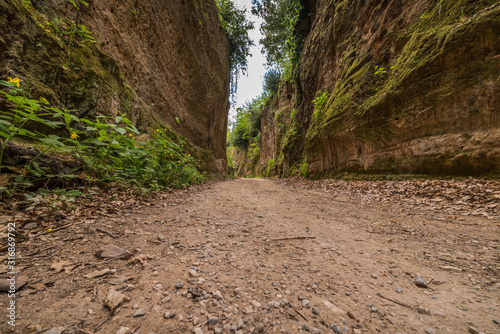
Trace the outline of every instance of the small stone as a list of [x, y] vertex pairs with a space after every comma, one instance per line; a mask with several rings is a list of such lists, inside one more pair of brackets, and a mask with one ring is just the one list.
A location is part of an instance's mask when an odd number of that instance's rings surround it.
[[193, 320], [193, 325], [196, 325], [194, 326], [198, 325], [198, 324], [200, 320], [200, 318], [195, 316], [194, 315], [192, 322]]
[[213, 317], [208, 319], [208, 324], [213, 326], [214, 325], [218, 323], [219, 319], [217, 317]]
[[436, 334], [436, 331], [432, 328], [427, 328], [426, 330], [425, 328], [425, 333], [430, 334]]
[[377, 275], [373, 273], [371, 275], [372, 278], [377, 279]]
[[221, 334], [223, 333], [223, 329], [219, 327], [215, 327], [214, 329], [214, 333], [217, 334]]
[[418, 287], [427, 288], [428, 288], [428, 284], [423, 277], [419, 276], [415, 279], [415, 283]]
[[222, 295], [220, 291], [216, 291], [212, 293], [213, 297], [217, 299], [218, 300], [222, 300]]
[[145, 315], [146, 313], [146, 311], [142, 308], [138, 309], [133, 315], [133, 317], [140, 317]]
[[203, 332], [201, 328], [195, 328], [193, 332], [195, 334], [203, 334]]
[[176, 313], [175, 311], [165, 311], [164, 316], [165, 319], [170, 319], [175, 317]]
[[398, 287], [394, 290], [398, 293], [402, 293], [403, 291], [403, 289], [399, 287]]
[[133, 255], [129, 252], [124, 249], [119, 247], [115, 245], [104, 245], [93, 254], [98, 258], [102, 259], [107, 258], [128, 259]]
[[439, 267], [443, 270], [459, 273], [462, 272], [462, 269], [458, 268], [459, 267], [449, 266], [441, 266]]
[[189, 275], [192, 277], [196, 277], [198, 276], [196, 270], [192, 269], [188, 270]]
[[342, 332], [340, 328], [335, 324], [333, 324], [329, 327], [334, 331], [335, 334], [342, 334]]
[[164, 235], [162, 234], [158, 234], [157, 239], [162, 242], [164, 242], [166, 239]]
[[362, 334], [361, 330], [357, 329], [353, 329], [353, 334]]
[[45, 334], [60, 334], [64, 332], [65, 328], [65, 327], [60, 326], [58, 327], [54, 327], [45, 332]]
[[258, 323], [256, 326], [256, 330], [259, 334], [260, 333], [264, 332], [265, 328], [265, 325], [262, 323]]
[[118, 334], [129, 334], [130, 332], [130, 328], [126, 327], [122, 327], [115, 333]]
[[302, 307], [305, 308], [309, 308], [310, 306], [310, 301], [307, 299], [303, 299], [302, 302]]
[[313, 306], [312, 311], [315, 315], [319, 315], [320, 313], [320, 309], [316, 307], [314, 307]]
[[261, 306], [262, 305], [258, 302], [254, 300], [252, 300], [251, 303], [255, 308], [259, 309]]
[[183, 287], [183, 282], [178, 282], [175, 284], [175, 288], [178, 289], [182, 289]]
[[485, 333], [478, 330], [472, 326], [469, 325], [468, 330], [469, 333], [474, 334], [483, 334]]

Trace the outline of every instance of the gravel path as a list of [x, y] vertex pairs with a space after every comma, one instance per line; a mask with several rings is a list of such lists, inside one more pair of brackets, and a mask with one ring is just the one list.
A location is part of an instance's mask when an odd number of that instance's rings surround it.
[[[500, 333], [500, 277], [500, 224], [495, 215], [454, 215], [442, 210], [409, 208], [397, 198], [383, 202], [368, 202], [351, 196], [349, 191], [330, 187], [327, 191], [302, 189], [264, 179], [237, 179], [207, 185], [196, 190], [176, 193], [129, 210], [116, 209], [116, 213], [76, 223], [70, 228], [38, 237], [39, 249], [56, 244], [61, 249], [50, 256], [27, 259], [22, 272], [30, 279], [30, 285], [19, 292], [16, 332], [85, 333], [345, 333]], [[5, 320], [1, 320], [0, 330], [10, 332]], [[0, 299], [5, 306], [8, 299], [4, 293]], [[103, 245], [118, 246], [106, 250]]]

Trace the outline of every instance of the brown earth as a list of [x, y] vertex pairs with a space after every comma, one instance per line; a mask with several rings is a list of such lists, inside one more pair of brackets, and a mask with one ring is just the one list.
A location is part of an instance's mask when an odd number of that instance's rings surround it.
[[[486, 213], [434, 209], [426, 204], [424, 194], [411, 206], [396, 196], [376, 190], [384, 188], [381, 182], [364, 196], [355, 183], [350, 183], [350, 190], [342, 186], [311, 190], [312, 183], [285, 181], [291, 185], [264, 179], [235, 179], [162, 195], [151, 201], [118, 201], [111, 198], [95, 203], [92, 217], [76, 215], [59, 222], [59, 226], [73, 225], [35, 237], [40, 229], [29, 230], [30, 239], [18, 246], [18, 271], [29, 278], [29, 283], [17, 296], [17, 333], [31, 333], [63, 326], [66, 333], [192, 333], [195, 327], [202, 328], [195, 333], [229, 332], [232, 326], [241, 333], [295, 333], [299, 332], [332, 333], [334, 324], [339, 333], [476, 333], [472, 330], [496, 333], [500, 331], [499, 295], [500, 187], [498, 182], [482, 183], [468, 180], [470, 186], [480, 190]], [[136, 254], [129, 260], [95, 258], [94, 253], [105, 244], [114, 244]], [[131, 298], [114, 311], [114, 316], [102, 303], [111, 287]], [[420, 274], [428, 284], [428, 288], [416, 287], [415, 280]], [[107, 269], [107, 275], [93, 278], [84, 276]], [[446, 186], [433, 185], [434, 193], [446, 193]], [[3, 315], [0, 330], [10, 332]], [[49, 268], [60, 261], [60, 273]], [[0, 300], [4, 306], [9, 297], [2, 293]], [[466, 181], [448, 181], [458, 187]], [[144, 309], [145, 315], [133, 317], [140, 309]], [[166, 310], [172, 318], [165, 319]]]

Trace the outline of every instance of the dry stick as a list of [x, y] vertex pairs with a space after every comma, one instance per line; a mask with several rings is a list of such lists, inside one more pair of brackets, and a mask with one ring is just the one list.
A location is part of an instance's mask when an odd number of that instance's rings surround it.
[[294, 305], [289, 302], [288, 301], [288, 305], [294, 310], [306, 321], [308, 321], [308, 319], [296, 309]]
[[99, 323], [95, 329], [96, 330], [98, 330], [102, 325], [113, 317], [113, 314], [110, 315], [100, 323]]
[[69, 227], [73, 225], [73, 223], [71, 223], [66, 225], [53, 229], [52, 230], [39, 233], [36, 235], [31, 238], [33, 239], [38, 238], [40, 236], [55, 232]]
[[414, 307], [410, 305], [400, 302], [399, 302], [396, 300], [382, 296], [380, 293], [377, 293], [377, 297], [378, 296], [381, 298], [387, 299], [389, 301], [397, 304], [410, 309], [410, 310], [415, 311], [416, 307]]
[[287, 238], [283, 238], [273, 239], [270, 240], [274, 241], [279, 241], [290, 240], [294, 240], [311, 239], [316, 239], [316, 237], [289, 237]]
[[112, 233], [100, 228], [96, 228], [96, 231], [98, 231], [106, 234], [113, 238], [117, 238], [118, 237], [113, 234]]

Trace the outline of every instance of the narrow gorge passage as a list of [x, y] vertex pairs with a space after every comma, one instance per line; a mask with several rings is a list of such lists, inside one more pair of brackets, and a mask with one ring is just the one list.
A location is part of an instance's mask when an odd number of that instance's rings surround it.
[[[49, 257], [27, 258], [31, 264], [24, 272], [32, 282], [38, 281], [47, 285], [45, 290], [28, 289], [21, 293], [18, 302], [20, 309], [17, 329], [20, 334], [65, 326], [65, 333], [371, 333], [465, 333], [473, 329], [496, 334], [499, 329], [498, 258], [499, 220], [480, 217], [462, 217], [441, 212], [405, 207], [395, 199], [388, 204], [367, 204], [343, 191], [324, 192], [292, 188], [268, 179], [238, 179], [213, 183], [171, 194], [129, 209], [119, 207], [124, 203], [110, 202], [116, 213], [74, 222], [73, 227], [39, 237], [39, 247], [61, 247]], [[112, 244], [136, 254], [129, 261], [117, 259], [99, 260], [93, 254], [105, 244]], [[112, 313], [104, 304], [111, 288], [129, 297]], [[415, 282], [418, 275], [428, 283], [428, 288], [418, 287]], [[98, 226], [110, 234], [96, 232]]]

